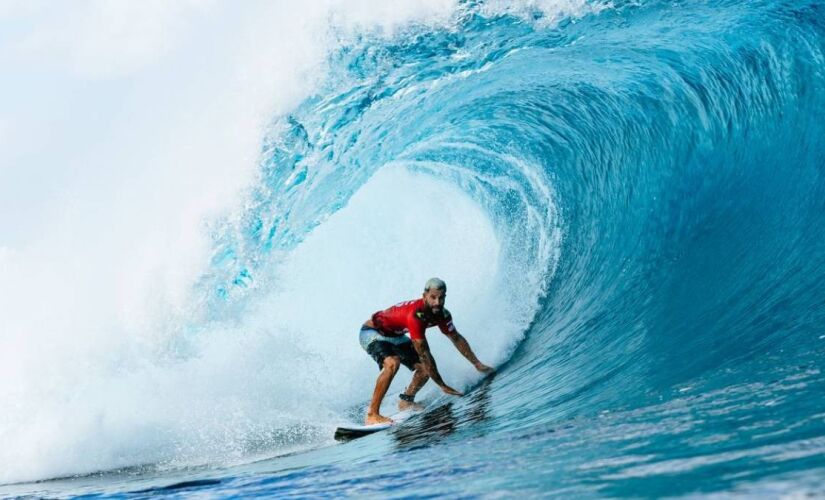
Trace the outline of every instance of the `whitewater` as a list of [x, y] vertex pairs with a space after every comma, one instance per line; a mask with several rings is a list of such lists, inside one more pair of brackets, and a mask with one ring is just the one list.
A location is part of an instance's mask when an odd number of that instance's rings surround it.
[[[825, 2], [812, 0], [707, 1], [537, 0], [248, 2], [238, 5], [212, 1], [59, 4], [7, 1], [0, 8], [0, 497], [327, 496], [767, 497], [825, 495], [825, 99]], [[374, 311], [420, 295], [423, 283], [434, 275], [448, 282], [447, 306], [480, 359], [498, 371], [484, 380], [434, 328], [427, 336], [442, 376], [467, 396], [449, 398], [430, 383], [419, 394], [428, 411], [396, 429], [341, 445], [331, 438], [337, 424], [361, 420], [378, 371], [358, 344], [358, 328]], [[384, 402], [388, 410], [410, 378], [402, 368]]]

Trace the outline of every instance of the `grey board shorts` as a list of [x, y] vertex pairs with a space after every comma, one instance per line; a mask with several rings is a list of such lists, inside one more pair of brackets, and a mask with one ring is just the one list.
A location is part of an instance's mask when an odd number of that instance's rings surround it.
[[415, 370], [415, 365], [420, 362], [419, 356], [415, 350], [410, 339], [404, 335], [393, 337], [383, 335], [377, 330], [367, 327], [362, 327], [359, 333], [359, 341], [362, 348], [377, 362], [379, 369], [383, 369], [383, 362], [386, 357], [393, 356], [398, 356], [402, 364], [411, 370]]

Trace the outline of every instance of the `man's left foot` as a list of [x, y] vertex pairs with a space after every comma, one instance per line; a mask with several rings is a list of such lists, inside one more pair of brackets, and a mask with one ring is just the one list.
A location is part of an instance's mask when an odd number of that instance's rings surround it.
[[402, 411], [409, 410], [420, 411], [424, 409], [424, 406], [418, 403], [414, 402], [410, 402], [402, 400], [399, 400], [398, 405], [399, 410]]

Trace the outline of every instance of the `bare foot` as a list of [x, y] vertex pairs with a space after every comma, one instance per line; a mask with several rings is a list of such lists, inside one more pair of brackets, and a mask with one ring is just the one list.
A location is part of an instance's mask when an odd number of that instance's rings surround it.
[[410, 402], [403, 400], [399, 400], [398, 407], [400, 411], [409, 410], [417, 411], [421, 411], [425, 408], [422, 405], [414, 402]]
[[392, 419], [386, 417], [379, 414], [368, 414], [365, 420], [365, 424], [368, 425], [387, 423], [393, 423]]

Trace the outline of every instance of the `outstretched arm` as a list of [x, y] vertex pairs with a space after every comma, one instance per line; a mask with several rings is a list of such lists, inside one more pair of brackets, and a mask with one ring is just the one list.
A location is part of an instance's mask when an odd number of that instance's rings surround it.
[[436, 366], [435, 361], [432, 356], [426, 339], [421, 339], [419, 340], [412, 340], [413, 345], [418, 354], [421, 361], [430, 377], [445, 393], [453, 395], [462, 396], [463, 394], [447, 385], [444, 382], [439, 373]]
[[472, 350], [469, 344], [464, 337], [455, 330], [447, 334], [446, 334], [453, 343], [456, 348], [468, 361], [472, 363], [477, 370], [484, 373], [490, 373], [494, 371], [494, 369], [480, 362]]

